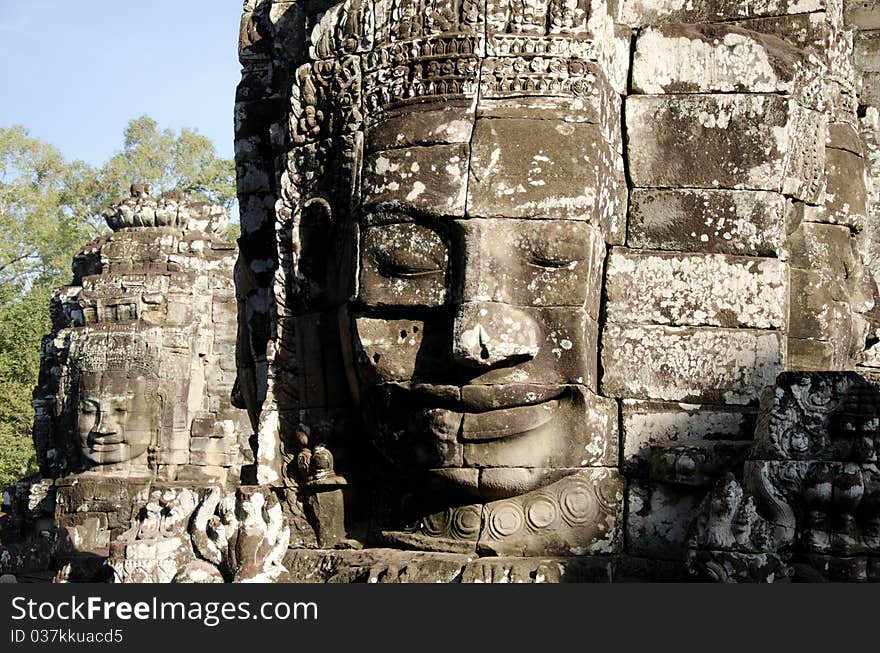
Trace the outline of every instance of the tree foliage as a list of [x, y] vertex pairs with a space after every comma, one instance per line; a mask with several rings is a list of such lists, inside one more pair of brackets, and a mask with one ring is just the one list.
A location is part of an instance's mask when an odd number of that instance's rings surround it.
[[15, 285], [0, 285], [0, 488], [5, 487], [18, 478], [36, 469], [34, 452], [30, 436], [33, 417], [31, 402], [32, 393], [39, 373], [41, 337], [48, 331], [50, 290], [45, 285], [36, 285], [23, 295]]
[[123, 197], [132, 182], [153, 184], [155, 192], [160, 193], [175, 190], [222, 205], [229, 209], [235, 200], [235, 170], [233, 161], [218, 157], [214, 146], [209, 139], [193, 130], [183, 129], [178, 134], [168, 129], [160, 129], [155, 120], [145, 115], [129, 122], [124, 134], [123, 148], [104, 165], [100, 175], [101, 185], [105, 192], [114, 197]]
[[160, 129], [155, 120], [145, 116], [130, 121], [124, 132], [122, 148], [103, 165], [95, 168], [82, 161], [68, 161], [56, 147], [30, 136], [24, 127], [0, 128], [0, 489], [34, 468], [34, 454], [30, 433], [33, 417], [31, 395], [38, 378], [41, 336], [50, 330], [49, 301], [54, 288], [69, 281], [71, 260], [78, 249], [107, 230], [100, 213], [106, 206], [127, 196], [132, 183], [152, 183], [155, 194], [175, 190], [231, 208], [235, 200], [235, 170], [233, 161], [219, 157], [211, 141], [194, 130]]
[[61, 271], [69, 268], [71, 251], [97, 233], [98, 228], [93, 219], [96, 207], [92, 205], [98, 184], [97, 171], [80, 161], [68, 162], [55, 147], [33, 138], [21, 126], [8, 129], [0, 128], [0, 284], [16, 286], [24, 293], [33, 283], [56, 281]]

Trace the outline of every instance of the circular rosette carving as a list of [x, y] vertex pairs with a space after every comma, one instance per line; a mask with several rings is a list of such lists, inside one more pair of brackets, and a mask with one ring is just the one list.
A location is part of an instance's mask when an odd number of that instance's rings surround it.
[[429, 515], [422, 519], [422, 528], [426, 534], [435, 537], [441, 537], [445, 536], [449, 533], [452, 516], [452, 508], [447, 510]]
[[521, 530], [525, 522], [525, 516], [521, 507], [517, 504], [513, 502], [503, 502], [492, 510], [489, 516], [488, 523], [488, 528], [490, 533], [494, 538], [499, 539], [510, 536]]
[[456, 510], [452, 519], [451, 532], [452, 536], [459, 539], [472, 540], [478, 535], [481, 522], [481, 514], [479, 509], [473, 505]]
[[559, 508], [555, 497], [545, 493], [541, 493], [526, 503], [525, 512], [527, 525], [532, 530], [539, 530], [550, 526], [557, 521], [559, 514]]
[[596, 519], [600, 511], [600, 507], [595, 494], [586, 482], [576, 480], [560, 489], [559, 502], [563, 520], [572, 526], [590, 523]]

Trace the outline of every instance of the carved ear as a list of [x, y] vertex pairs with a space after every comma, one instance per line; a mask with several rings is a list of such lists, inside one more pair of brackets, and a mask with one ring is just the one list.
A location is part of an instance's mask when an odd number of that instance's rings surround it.
[[332, 208], [327, 200], [319, 197], [308, 199], [302, 206], [301, 215], [298, 226], [300, 249], [299, 271], [309, 282], [314, 289], [325, 289], [327, 280], [327, 266], [330, 255], [331, 232], [332, 220]]
[[303, 206], [302, 213], [302, 220], [301, 225], [306, 225], [318, 227], [328, 227], [332, 224], [333, 214], [332, 207], [326, 199], [319, 197], [313, 197], [306, 201]]

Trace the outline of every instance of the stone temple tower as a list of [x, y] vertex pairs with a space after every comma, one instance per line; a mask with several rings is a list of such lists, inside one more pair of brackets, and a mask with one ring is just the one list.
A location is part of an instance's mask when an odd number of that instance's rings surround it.
[[133, 196], [107, 209], [103, 215], [113, 232], [88, 244], [74, 258], [72, 284], [58, 291], [52, 303], [53, 333], [44, 339], [40, 383], [35, 393], [35, 439], [42, 476], [55, 500], [55, 522], [67, 535], [76, 555], [105, 553], [110, 540], [128, 528], [132, 517], [154, 484], [213, 485], [234, 489], [240, 482], [242, 466], [251, 460], [248, 438], [250, 430], [245, 413], [229, 404], [235, 376], [234, 356], [236, 301], [231, 283], [236, 247], [223, 241], [229, 219], [225, 209], [172, 193], [152, 198], [149, 189], [131, 187]]

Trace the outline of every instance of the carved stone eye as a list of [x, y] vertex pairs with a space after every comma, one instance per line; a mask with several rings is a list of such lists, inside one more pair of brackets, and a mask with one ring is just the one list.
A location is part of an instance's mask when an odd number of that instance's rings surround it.
[[378, 271], [384, 276], [411, 277], [441, 272], [445, 269], [447, 256], [445, 245], [437, 234], [429, 229], [411, 223], [410, 225], [390, 225], [382, 229], [380, 234], [373, 234], [384, 246], [376, 250], [374, 256]]

